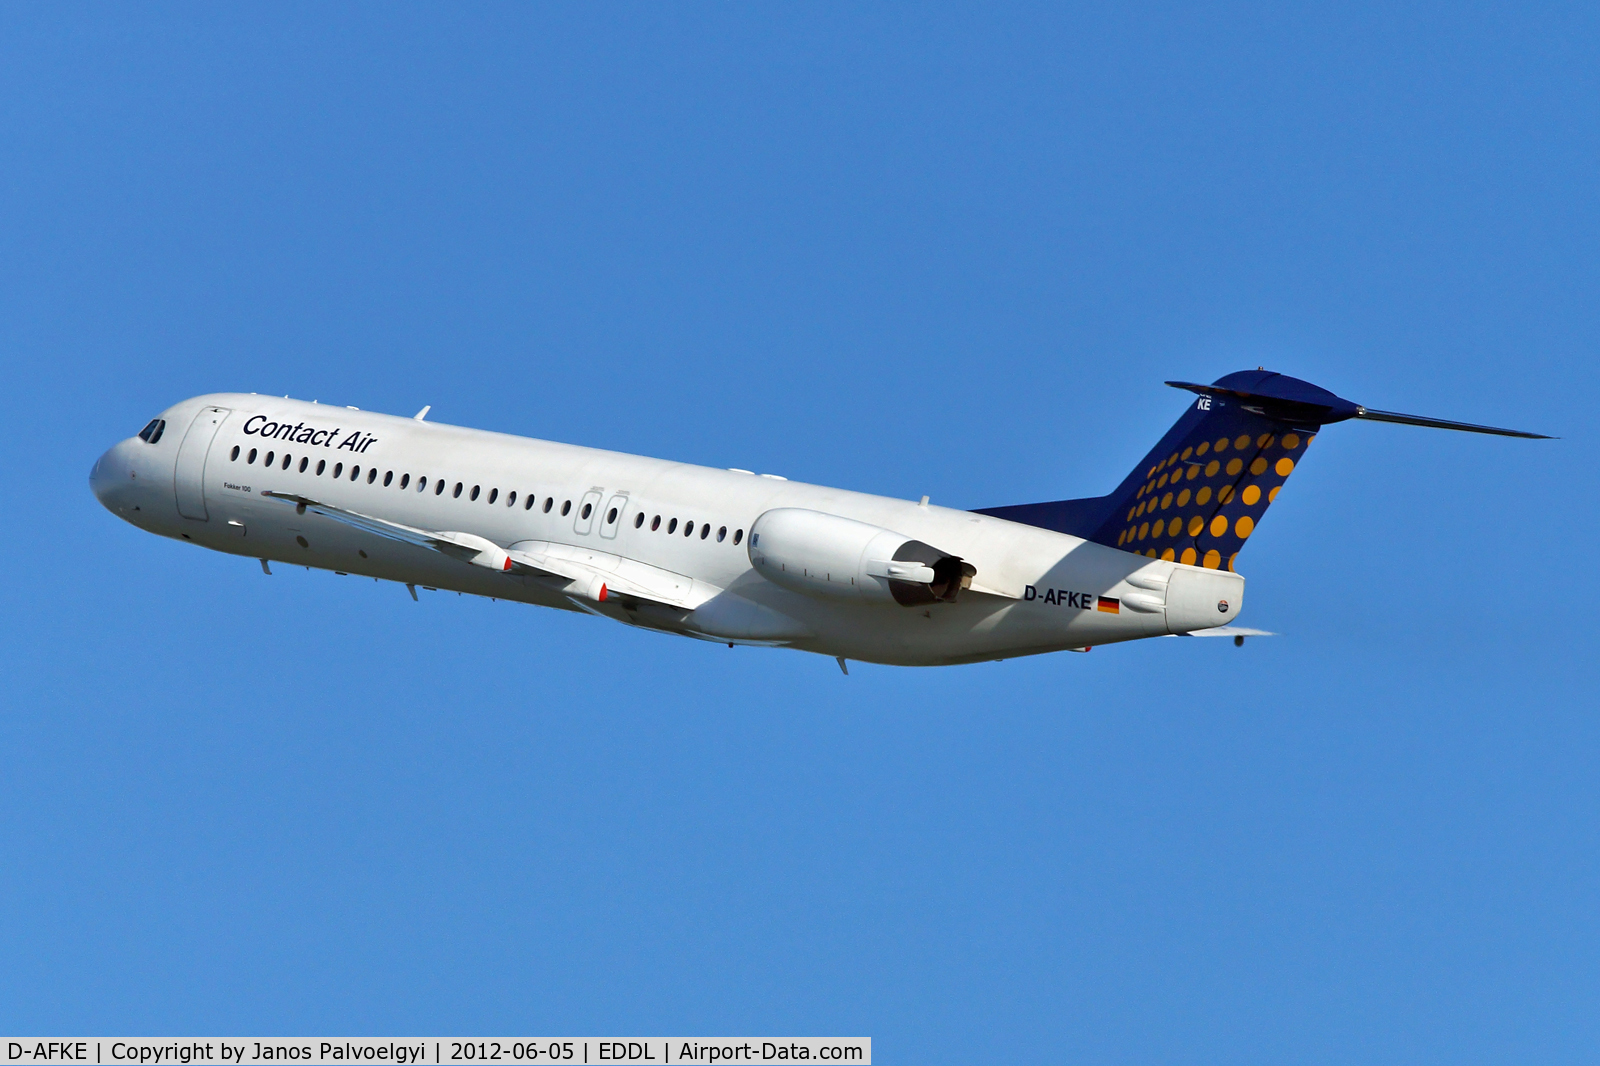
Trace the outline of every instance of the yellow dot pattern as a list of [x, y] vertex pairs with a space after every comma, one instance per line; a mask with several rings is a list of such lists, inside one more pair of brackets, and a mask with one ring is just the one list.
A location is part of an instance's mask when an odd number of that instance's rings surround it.
[[[1120, 546], [1139, 543], [1139, 554], [1214, 569], [1232, 569], [1239, 553], [1314, 437], [1294, 432], [1278, 433], [1258, 431], [1188, 443], [1142, 473], [1145, 479], [1118, 530], [1115, 542]], [[1180, 491], [1164, 491], [1169, 484], [1177, 488], [1179, 482], [1194, 482]], [[1141, 520], [1154, 511], [1167, 512], [1158, 519]]]

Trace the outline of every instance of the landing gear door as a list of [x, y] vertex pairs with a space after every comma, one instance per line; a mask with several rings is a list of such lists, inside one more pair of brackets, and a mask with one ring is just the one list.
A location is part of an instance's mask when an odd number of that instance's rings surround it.
[[623, 518], [627, 510], [628, 497], [627, 493], [616, 493], [608, 500], [603, 511], [599, 516], [600, 528], [600, 534], [603, 538], [612, 539], [616, 537]]
[[574, 528], [575, 533], [579, 535], [589, 535], [593, 528], [604, 490], [600, 488], [591, 488], [583, 497], [578, 508]]
[[208, 455], [217, 432], [230, 413], [229, 409], [209, 406], [201, 409], [191, 423], [180, 446], [175, 465], [175, 494], [179, 513], [186, 518], [207, 521], [208, 515], [205, 500], [205, 476]]

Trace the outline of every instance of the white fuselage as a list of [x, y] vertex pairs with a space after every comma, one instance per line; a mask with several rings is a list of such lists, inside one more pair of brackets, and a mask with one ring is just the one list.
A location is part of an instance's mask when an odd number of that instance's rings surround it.
[[[142, 529], [232, 554], [595, 614], [650, 628], [731, 643], [782, 645], [849, 659], [905, 665], [952, 664], [1071, 649], [1224, 625], [1238, 616], [1244, 581], [1238, 575], [1152, 559], [1037, 528], [958, 510], [796, 482], [293, 400], [241, 394], [213, 394], [185, 401], [164, 412], [165, 430], [155, 445], [133, 437], [114, 446], [97, 462], [90, 482], [106, 508]], [[752, 563], [751, 530], [762, 516], [779, 508], [818, 512], [895, 532], [959, 557], [977, 571], [955, 601], [913, 605], [807, 594], [774, 582]], [[416, 529], [466, 534], [514, 551], [522, 548], [581, 567], [671, 586], [692, 609], [680, 612], [640, 610], [575, 594], [569, 582], [479, 567], [438, 551], [378, 535], [262, 494], [268, 491], [315, 500], [339, 509]]]

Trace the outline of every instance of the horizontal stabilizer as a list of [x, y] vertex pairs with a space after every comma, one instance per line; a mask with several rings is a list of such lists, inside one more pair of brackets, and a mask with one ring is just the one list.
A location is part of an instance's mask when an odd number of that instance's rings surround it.
[[1354, 418], [1428, 427], [1532, 439], [1557, 439], [1548, 435], [1502, 428], [1375, 410], [1359, 407]]
[[1167, 380], [1166, 385], [1203, 395], [1230, 397], [1245, 410], [1282, 422], [1302, 424], [1310, 429], [1354, 418], [1460, 431], [1473, 432], [1530, 439], [1554, 439], [1548, 435], [1469, 423], [1369, 409], [1307, 382], [1274, 373], [1260, 371], [1231, 374], [1212, 385]]
[[1168, 636], [1195, 637], [1241, 637], [1274, 636], [1279, 634], [1252, 628], [1228, 625], [1193, 631], [1180, 634], [1168, 634]]

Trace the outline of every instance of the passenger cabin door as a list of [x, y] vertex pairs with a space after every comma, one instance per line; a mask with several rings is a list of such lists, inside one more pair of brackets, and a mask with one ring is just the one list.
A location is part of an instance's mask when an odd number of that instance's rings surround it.
[[600, 534], [603, 538], [610, 539], [615, 538], [627, 508], [628, 498], [627, 493], [618, 493], [613, 495], [607, 503], [600, 517]]
[[590, 534], [593, 528], [604, 490], [600, 488], [591, 488], [583, 497], [579, 505], [574, 527], [575, 533], [586, 536]]
[[205, 498], [205, 474], [207, 459], [213, 441], [220, 427], [230, 413], [230, 409], [215, 407], [205, 407], [193, 419], [180, 446], [175, 465], [175, 494], [179, 513], [184, 517], [203, 521], [208, 520]]

